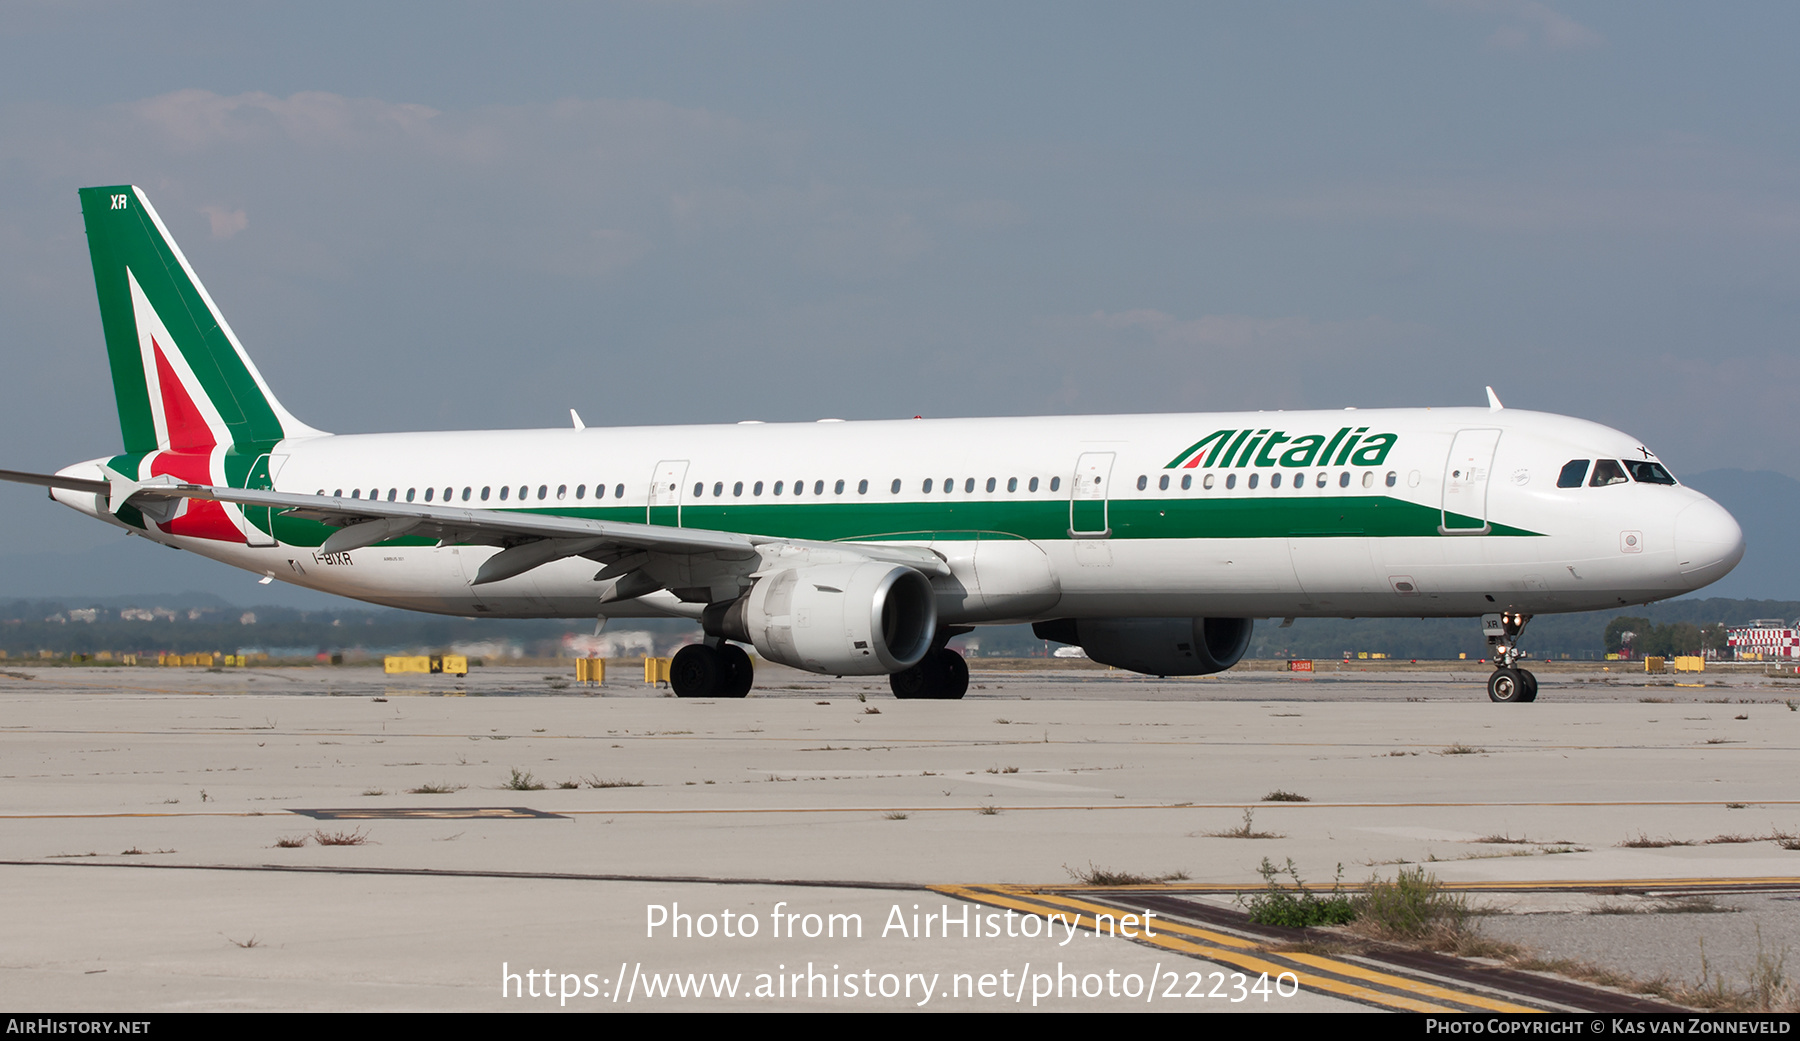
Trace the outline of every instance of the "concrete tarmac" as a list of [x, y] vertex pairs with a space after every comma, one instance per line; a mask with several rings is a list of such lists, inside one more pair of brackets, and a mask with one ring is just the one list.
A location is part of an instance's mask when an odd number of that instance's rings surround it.
[[[1800, 724], [1778, 679], [1707, 674], [1707, 686], [1543, 671], [1536, 705], [1491, 705], [1476, 670], [1324, 674], [1307, 681], [1272, 672], [1165, 681], [1083, 671], [977, 672], [963, 702], [896, 702], [880, 680], [832, 679], [762, 667], [756, 695], [743, 701], [686, 701], [622, 680], [586, 693], [549, 668], [487, 667], [467, 677], [388, 677], [371, 668], [41, 668], [13, 665], [0, 678], [0, 866], [9, 904], [0, 993], [9, 1008], [39, 1011], [239, 1009], [559, 1009], [571, 984], [567, 1008], [1032, 1008], [1035, 1004], [1040, 1009], [1271, 1011], [1367, 1008], [1325, 992], [1232, 996], [1231, 969], [1092, 930], [1025, 936], [1022, 920], [995, 916], [994, 935], [943, 935], [942, 919], [995, 914], [923, 888], [939, 884], [1064, 884], [1092, 866], [1149, 875], [1184, 873], [1194, 887], [1254, 886], [1264, 857], [1326, 887], [1423, 863], [1445, 882], [1488, 886], [1495, 934], [1635, 973], [1693, 980], [1704, 969], [1736, 984], [1764, 957], [1800, 946], [1800, 921], [1785, 889], [1800, 891], [1800, 855], [1777, 840], [1800, 833], [1800, 793], [1791, 777]], [[1750, 878], [1779, 891], [1715, 900], [1717, 913], [1587, 914], [1673, 907], [1652, 897], [1566, 892], [1559, 884], [1632, 882], [1631, 893]], [[1282, 791], [1311, 801], [1264, 801]]]

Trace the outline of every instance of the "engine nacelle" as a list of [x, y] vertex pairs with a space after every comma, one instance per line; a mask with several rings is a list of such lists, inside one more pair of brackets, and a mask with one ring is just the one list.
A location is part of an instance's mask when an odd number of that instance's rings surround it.
[[707, 633], [753, 644], [762, 658], [814, 673], [841, 675], [877, 675], [898, 672], [916, 665], [930, 649], [937, 626], [936, 596], [926, 576], [911, 568], [881, 562], [816, 565], [782, 570], [760, 578], [747, 594], [730, 604], [709, 606], [701, 619]]
[[1247, 650], [1253, 630], [1252, 618], [1104, 618], [1100, 619], [1061, 619], [1033, 624], [1033, 631], [1039, 638], [1082, 647], [1091, 660], [1127, 670], [1156, 676], [1205, 675], [1222, 671], [1236, 664]]

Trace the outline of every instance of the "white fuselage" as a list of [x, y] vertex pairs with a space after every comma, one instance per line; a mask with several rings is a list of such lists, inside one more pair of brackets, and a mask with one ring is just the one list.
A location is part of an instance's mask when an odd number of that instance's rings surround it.
[[[1559, 488], [1558, 477], [1570, 460], [1654, 460], [1635, 438], [1591, 422], [1529, 411], [1452, 408], [759, 424], [316, 436], [284, 441], [271, 452], [272, 487], [280, 491], [430, 502], [499, 510], [524, 509], [815, 540], [904, 542], [931, 547], [954, 573], [934, 580], [941, 623], [976, 624], [1068, 617], [1471, 616], [1508, 609], [1528, 614], [1591, 610], [1656, 600], [1695, 590], [1726, 574], [1742, 555], [1742, 533], [1728, 512], [1683, 485], [1634, 482]], [[505, 617], [697, 616], [706, 597], [667, 590], [602, 606], [594, 561], [570, 557], [490, 585], [468, 583], [496, 547], [381, 544], [334, 555], [285, 541], [259, 545], [170, 536], [151, 526], [146, 536], [294, 584], [375, 603], [447, 614]], [[118, 524], [90, 495], [58, 490], [59, 501]], [[1184, 461], [1182, 450], [1218, 431], [1243, 431], [1266, 447], [1222, 437]], [[1311, 452], [1285, 448], [1346, 430], [1362, 431]], [[1391, 435], [1381, 450], [1350, 451], [1352, 439]], [[62, 472], [91, 477], [92, 462]]]

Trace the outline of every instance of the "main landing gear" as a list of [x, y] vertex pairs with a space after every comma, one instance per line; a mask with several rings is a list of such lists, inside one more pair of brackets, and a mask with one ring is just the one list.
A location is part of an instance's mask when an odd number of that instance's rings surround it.
[[889, 675], [890, 687], [897, 699], [957, 700], [963, 698], [968, 687], [969, 671], [966, 662], [960, 654], [947, 648], [948, 641], [956, 636], [972, 632], [974, 628], [965, 626], [942, 626], [935, 633], [931, 649], [918, 664], [909, 669]]
[[935, 648], [918, 664], [911, 668], [889, 676], [890, 687], [897, 699], [926, 699], [949, 700], [961, 699], [966, 692], [969, 680], [968, 666], [960, 654], [947, 648]]
[[716, 647], [705, 644], [688, 645], [677, 652], [670, 664], [670, 685], [677, 697], [744, 698], [752, 688], [754, 671], [749, 655], [737, 645], [720, 641]]
[[1538, 691], [1538, 681], [1530, 671], [1516, 667], [1515, 663], [1521, 655], [1516, 641], [1530, 620], [1530, 616], [1515, 612], [1508, 612], [1503, 614], [1483, 616], [1484, 632], [1493, 652], [1496, 669], [1488, 679], [1488, 693], [1491, 701], [1503, 703], [1527, 703], [1535, 701]]

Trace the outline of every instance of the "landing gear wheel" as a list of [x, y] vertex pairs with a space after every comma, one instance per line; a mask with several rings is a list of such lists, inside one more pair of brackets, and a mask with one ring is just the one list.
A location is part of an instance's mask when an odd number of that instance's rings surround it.
[[749, 655], [741, 647], [726, 642], [717, 649], [716, 654], [724, 667], [718, 696], [729, 698], [745, 698], [753, 686], [754, 668]]
[[897, 700], [906, 700], [932, 697], [931, 691], [934, 685], [929, 667], [932, 660], [929, 655], [925, 660], [911, 668], [889, 675], [890, 688]]
[[682, 648], [677, 652], [670, 664], [670, 686], [678, 698], [719, 696], [729, 673], [725, 663], [718, 651], [699, 643]]
[[1499, 703], [1519, 703], [1531, 700], [1526, 694], [1526, 685], [1521, 670], [1513, 668], [1498, 668], [1490, 676], [1488, 682], [1488, 692], [1491, 701]]
[[934, 653], [939, 665], [940, 687], [933, 697], [944, 700], [956, 700], [964, 698], [969, 682], [969, 670], [965, 660], [959, 653], [945, 648]]
[[1526, 703], [1535, 702], [1538, 692], [1538, 681], [1534, 674], [1527, 670], [1518, 670], [1522, 680], [1524, 689], [1523, 695], [1520, 700]]
[[967, 664], [959, 653], [946, 649], [929, 652], [915, 667], [889, 675], [890, 687], [897, 699], [907, 700], [914, 699], [950, 700], [962, 699], [967, 690], [969, 675]]

